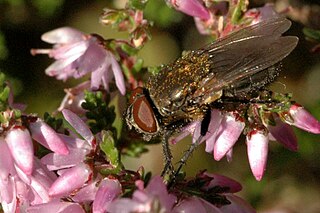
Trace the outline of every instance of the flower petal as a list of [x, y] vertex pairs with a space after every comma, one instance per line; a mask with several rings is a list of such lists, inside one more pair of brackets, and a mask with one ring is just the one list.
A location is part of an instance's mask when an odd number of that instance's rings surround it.
[[312, 133], [316, 134], [320, 134], [320, 122], [315, 118], [306, 110], [301, 106], [297, 104], [293, 104], [295, 105], [292, 105], [289, 111], [289, 112], [293, 119], [293, 123], [290, 121], [286, 120], [286, 122], [299, 128]]
[[205, 135], [206, 145], [205, 151], [209, 153], [212, 153], [214, 149], [214, 144], [215, 144], [219, 129], [219, 127], [221, 124], [221, 122], [223, 117], [220, 112], [221, 111], [216, 110], [212, 110], [211, 113], [211, 118], [207, 134]]
[[106, 178], [100, 182], [99, 188], [96, 194], [95, 198], [93, 202], [93, 212], [96, 213], [102, 213], [107, 212], [109, 204], [121, 193], [121, 186], [118, 180], [114, 180]]
[[[101, 85], [103, 76], [107, 73], [110, 66], [109, 60], [106, 60], [106, 62], [100, 65], [100, 67], [92, 72], [91, 77], [91, 89], [93, 90], [97, 90], [100, 86]], [[108, 88], [104, 88], [107, 89], [108, 91]]]
[[122, 95], [124, 95], [126, 91], [124, 77], [121, 69], [118, 63], [114, 57], [110, 52], [111, 67], [115, 78], [115, 80], [117, 87]]
[[50, 126], [40, 119], [39, 118], [36, 122], [30, 123], [29, 127], [30, 127], [32, 138], [37, 141], [44, 146], [49, 149], [56, 153], [63, 155], [66, 155], [70, 152], [64, 142], [59, 136]]
[[41, 160], [42, 163], [46, 165], [51, 170], [55, 170], [67, 168], [74, 166], [84, 161], [85, 161], [85, 157], [90, 151], [91, 150], [81, 149], [70, 149], [70, 153], [67, 155], [61, 155], [53, 153], [50, 153], [44, 156]]
[[2, 137], [1, 139], [0, 137], [0, 178], [3, 179], [8, 178], [9, 174], [14, 174], [14, 164], [13, 159], [11, 155], [11, 153], [7, 144]]
[[230, 149], [231, 149], [238, 139], [243, 130], [245, 126], [245, 124], [244, 123], [237, 120], [236, 119], [233, 115], [227, 113], [221, 122], [220, 128], [219, 128], [217, 137], [216, 141], [214, 145], [214, 156], [215, 160], [221, 160]]
[[47, 203], [31, 206], [27, 209], [27, 212], [30, 213], [37, 213], [41, 212], [52, 213], [85, 213], [84, 209], [78, 204], [77, 203], [67, 202], [63, 202], [58, 200], [54, 200], [54, 201]]
[[74, 77], [77, 78], [81, 77], [90, 72], [92, 72], [98, 69], [106, 63], [107, 52], [106, 51], [103, 47], [96, 43], [96, 41], [91, 39], [88, 47], [82, 57], [77, 60], [79, 61], [77, 61], [79, 65], [76, 72]]
[[176, 201], [176, 197], [173, 195], [168, 193], [167, 188], [167, 187], [164, 183], [162, 178], [160, 176], [156, 176], [152, 178], [149, 183], [145, 190], [146, 192], [149, 196], [151, 195], [159, 199], [162, 206], [166, 208], [166, 210], [170, 210], [173, 206]]
[[62, 27], [48, 32], [43, 34], [41, 38], [44, 41], [51, 44], [60, 43], [64, 44], [65, 43], [69, 43], [79, 41], [84, 39], [85, 34], [73, 28], [67, 27]]
[[260, 131], [251, 131], [247, 136], [247, 149], [249, 161], [252, 172], [256, 179], [256, 180], [260, 181], [262, 178], [266, 167], [268, 151], [268, 142], [269, 140], [266, 134]]
[[[11, 177], [8, 180], [7, 185], [8, 183], [8, 187], [12, 187], [10, 188], [12, 189], [8, 188], [10, 195], [8, 193], [7, 196], [10, 196], [6, 198], [6, 194], [5, 196], [4, 194], [9, 192], [2, 191], [4, 190], [1, 185], [0, 187], [1, 191], [0, 190], [1, 200], [1, 205], [2, 209], [1, 210], [5, 213], [12, 213], [16, 212], [17, 204], [16, 194], [17, 196], [14, 179], [15, 178]], [[1, 179], [0, 181], [1, 183]]]
[[73, 197], [72, 200], [78, 203], [85, 202], [90, 202], [94, 200], [96, 195], [98, 188], [97, 184], [98, 185], [96, 181], [94, 181], [80, 189]]
[[232, 179], [222, 175], [207, 173], [209, 172], [204, 172], [205, 175], [214, 178], [210, 182], [206, 187], [208, 189], [214, 188], [216, 186], [224, 187], [228, 188], [228, 192], [233, 193], [234, 193], [238, 192], [242, 190], [242, 187], [240, 183]]
[[178, 10], [188, 15], [201, 18], [202, 19], [206, 20], [210, 18], [210, 15], [207, 9], [197, 0], [175, 0], [173, 4], [174, 7]]
[[34, 153], [32, 141], [29, 131], [27, 129], [23, 129], [19, 127], [13, 127], [13, 128], [9, 130], [7, 135], [5, 139], [7, 143], [15, 162], [25, 173], [29, 175], [32, 173], [33, 167], [33, 163]]
[[4, 179], [0, 178], [0, 192], [1, 202], [3, 201], [7, 203], [12, 203], [15, 198], [16, 194], [15, 193], [15, 184], [14, 180], [12, 176], [10, 176]]
[[60, 196], [67, 195], [73, 191], [82, 187], [89, 178], [92, 172], [89, 166], [83, 163], [80, 164], [70, 169], [67, 169], [52, 185], [49, 190], [49, 195], [52, 196]]
[[282, 144], [287, 148], [292, 151], [296, 151], [298, 150], [298, 146], [297, 139], [290, 125], [284, 123], [278, 118], [276, 118], [276, 125], [274, 126], [269, 125], [268, 127], [267, 127], [271, 134], [274, 138], [276, 140]]
[[64, 117], [68, 122], [91, 146], [92, 140], [93, 142], [94, 137], [87, 125], [75, 114], [69, 110], [67, 109], [63, 109], [62, 112]]

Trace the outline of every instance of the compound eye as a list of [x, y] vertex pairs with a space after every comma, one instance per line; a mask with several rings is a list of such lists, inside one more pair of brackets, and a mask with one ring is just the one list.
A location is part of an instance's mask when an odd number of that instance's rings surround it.
[[151, 106], [149, 102], [143, 93], [143, 92], [142, 88], [138, 88], [133, 91], [131, 98], [133, 98], [134, 99], [129, 101], [131, 102], [132, 100], [132, 113], [133, 119], [136, 124], [142, 131], [150, 133], [153, 133], [158, 131], [158, 127], [155, 115]]

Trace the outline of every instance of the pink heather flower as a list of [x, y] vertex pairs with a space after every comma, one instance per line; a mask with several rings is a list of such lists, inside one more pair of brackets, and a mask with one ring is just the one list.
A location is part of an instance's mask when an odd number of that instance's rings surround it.
[[289, 124], [297, 127], [306, 131], [316, 134], [320, 134], [320, 122], [315, 118], [306, 110], [301, 106], [297, 104], [293, 104], [290, 108], [289, 111], [289, 115], [292, 119], [293, 120], [286, 118], [288, 117], [284, 117], [285, 121]]
[[84, 98], [85, 96], [84, 91], [90, 89], [90, 81], [86, 81], [82, 83], [73, 88], [65, 89], [66, 94], [58, 109], [58, 111], [62, 111], [63, 109], [67, 109], [77, 114], [83, 115], [86, 111], [81, 106], [81, 104], [85, 101]]
[[93, 201], [92, 208], [93, 213], [102, 213], [107, 212], [112, 201], [120, 195], [121, 191], [121, 186], [118, 180], [114, 180], [106, 178], [100, 182], [99, 187], [96, 193], [95, 197]]
[[158, 212], [170, 212], [173, 206], [176, 201], [176, 197], [173, 195], [168, 193], [166, 185], [163, 183], [163, 179], [158, 176], [154, 176], [150, 181], [146, 188], [144, 188], [144, 184], [141, 180], [135, 182], [138, 189], [134, 193], [132, 199], [126, 198], [120, 198], [114, 201], [109, 205], [108, 212], [112, 213], [116, 213], [120, 212], [124, 213], [135, 212], [154, 212], [156, 208]]
[[266, 126], [270, 133], [269, 135], [269, 139], [277, 141], [284, 145], [286, 148], [292, 151], [296, 151], [298, 150], [298, 146], [297, 139], [291, 126], [287, 124], [282, 122], [278, 116], [274, 118], [276, 123], [275, 126], [270, 125]]
[[202, 172], [197, 175], [197, 179], [205, 182], [202, 188], [204, 194], [208, 191], [208, 192], [213, 189], [217, 188], [221, 188], [221, 192], [216, 193], [225, 197], [226, 197], [230, 204], [224, 205], [220, 205], [216, 206], [203, 199], [199, 197], [195, 197], [195, 196], [184, 198], [179, 202], [175, 206], [171, 212], [200, 212], [207, 213], [205, 212], [230, 213], [252, 213], [256, 211], [247, 203], [242, 199], [233, 194], [234, 193], [241, 191], [242, 187], [239, 183], [227, 177], [221, 175], [215, 174], [211, 174], [207, 172]]
[[72, 167], [86, 161], [86, 157], [89, 153], [94, 152], [96, 146], [94, 137], [89, 128], [78, 116], [69, 110], [65, 109], [62, 112], [65, 118], [78, 134], [84, 138], [85, 140], [70, 136], [59, 134], [59, 136], [65, 143], [69, 151], [69, 155], [62, 155], [58, 153], [49, 153], [40, 160], [47, 166], [49, 170], [58, 170]]
[[81, 163], [69, 169], [63, 170], [61, 175], [59, 177], [51, 186], [49, 190], [49, 194], [51, 197], [58, 196], [63, 196], [68, 195], [73, 191], [82, 187], [89, 179], [92, 174], [92, 172], [91, 168], [87, 165], [83, 163]]
[[109, 51], [105, 49], [97, 37], [92, 35], [88, 35], [69, 27], [62, 27], [46, 33], [42, 35], [41, 39], [46, 42], [54, 44], [53, 49], [35, 49], [31, 50], [31, 54], [47, 54], [52, 58], [57, 60], [46, 69], [46, 74], [50, 76], [56, 76], [57, 79], [61, 80], [65, 80], [71, 77], [75, 78], [79, 78], [91, 72], [91, 89], [98, 89], [101, 84], [107, 91], [109, 88], [109, 83], [114, 75], [116, 84], [121, 94], [125, 94], [125, 84], [123, 75], [120, 67], [113, 54]]
[[245, 12], [244, 17], [244, 18], [248, 18], [253, 20], [252, 21], [249, 25], [253, 25], [265, 20], [279, 16], [279, 12], [278, 14], [274, 9], [274, 5], [272, 3], [268, 3], [261, 7], [257, 8], [253, 8]]
[[175, 8], [175, 9], [184, 13], [191, 16], [200, 18], [201, 19], [206, 20], [210, 18], [210, 16], [209, 12], [205, 6], [198, 0], [167, 0], [167, 3]]
[[74, 137], [63, 135], [59, 135], [60, 138], [65, 141], [67, 148], [68, 146], [69, 154], [65, 155], [62, 155], [58, 153], [50, 153], [45, 156], [40, 161], [46, 165], [49, 170], [58, 170], [59, 177], [53, 184], [50, 188], [49, 191], [50, 196], [64, 196], [68, 195], [75, 190], [81, 189], [90, 179], [92, 175], [92, 168], [86, 164], [86, 158], [89, 153], [94, 152], [96, 146], [94, 137], [90, 130], [82, 120], [76, 115], [70, 111], [65, 108], [62, 112], [65, 118], [78, 134], [86, 140], [84, 140]]
[[13, 126], [8, 132], [5, 139], [8, 145], [10, 151], [15, 163], [27, 174], [29, 175], [32, 173], [33, 169], [33, 163], [34, 153], [32, 141], [30, 134], [28, 130], [23, 128], [24, 127]]
[[29, 207], [27, 210], [28, 213], [37, 213], [41, 212], [52, 213], [85, 213], [85, 211], [81, 206], [81, 205], [76, 203], [63, 201], [57, 199], [50, 202], [36, 205], [34, 206]]
[[236, 142], [241, 134], [245, 126], [246, 125], [242, 122], [237, 120], [236, 119], [233, 114], [229, 113], [225, 115], [221, 122], [214, 145], [214, 150], [213, 152], [215, 160], [221, 160], [226, 154], [233, 146]]
[[56, 153], [63, 155], [65, 155], [69, 153], [69, 151], [67, 147], [64, 142], [55, 131], [50, 126], [40, 119], [38, 119], [34, 122], [30, 122], [30, 123], [29, 127], [32, 135], [32, 138], [41, 144], [45, 147], [51, 150]]
[[246, 139], [247, 145], [247, 150], [248, 154], [249, 162], [252, 172], [256, 179], [256, 180], [260, 181], [262, 178], [266, 167], [268, 151], [268, 144], [269, 140], [268, 135], [261, 131], [253, 130], [247, 134], [247, 141]]
[[1, 204], [3, 208], [4, 212], [26, 212], [26, 209], [30, 206], [49, 202], [50, 198], [48, 193], [48, 189], [56, 178], [56, 175], [52, 172], [48, 171], [40, 162], [39, 160], [35, 158], [34, 161], [35, 162], [33, 171], [31, 175], [26, 174], [17, 166], [15, 166], [15, 171], [12, 171], [6, 178], [2, 177], [0, 179], [0, 186]]
[[117, 181], [119, 180], [106, 178], [102, 179], [102, 177], [98, 175], [95, 180], [92, 181], [78, 191], [71, 197], [74, 202], [79, 203], [81, 203], [90, 206], [93, 213], [108, 212], [109, 212], [109, 207], [110, 203], [118, 197], [122, 192], [121, 184]]

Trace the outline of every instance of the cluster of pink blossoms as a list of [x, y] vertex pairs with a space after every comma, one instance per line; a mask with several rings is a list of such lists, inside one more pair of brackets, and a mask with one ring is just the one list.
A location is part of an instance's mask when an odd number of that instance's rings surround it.
[[116, 84], [121, 94], [125, 95], [125, 87], [124, 78], [120, 67], [114, 55], [109, 51], [105, 49], [103, 42], [100, 37], [93, 35], [87, 35], [75, 29], [68, 27], [64, 27], [48, 32], [42, 35], [42, 40], [48, 43], [54, 44], [53, 49], [32, 49], [31, 54], [47, 54], [56, 60], [55, 62], [46, 69], [46, 75], [53, 76], [60, 80], [65, 80], [69, 78], [79, 78], [84, 76], [89, 73], [91, 73], [91, 90], [97, 90], [102, 85], [107, 90], [109, 90], [109, 84], [114, 75]]
[[[204, 180], [209, 179], [208, 183], [202, 187], [204, 192], [217, 187], [225, 189], [217, 193], [227, 198], [230, 204], [221, 206], [216, 206], [201, 198], [190, 196], [185, 196], [178, 198], [179, 193], [175, 191], [168, 191], [161, 177], [153, 177], [146, 187], [142, 180], [135, 180], [136, 190], [131, 198], [121, 198], [124, 189], [116, 176], [104, 176], [98, 173], [97, 168], [109, 167], [108, 163], [102, 164], [94, 160], [97, 155], [97, 148], [101, 139], [101, 134], [94, 136], [84, 122], [72, 112], [66, 109], [62, 111], [64, 117], [75, 130], [80, 137], [75, 134], [65, 135], [57, 133], [49, 126], [41, 120], [33, 117], [28, 118], [29, 128], [14, 126], [10, 129], [1, 143], [0, 168], [1, 173], [0, 180], [1, 202], [4, 212], [85, 212], [85, 208], [95, 213], [104, 212], [154, 212], [158, 210], [165, 212], [191, 212], [196, 209], [206, 212], [255, 212], [245, 201], [233, 194], [241, 190], [240, 184], [224, 176], [202, 173], [200, 178]], [[52, 152], [39, 159], [34, 156], [34, 149], [32, 143], [32, 138]]]

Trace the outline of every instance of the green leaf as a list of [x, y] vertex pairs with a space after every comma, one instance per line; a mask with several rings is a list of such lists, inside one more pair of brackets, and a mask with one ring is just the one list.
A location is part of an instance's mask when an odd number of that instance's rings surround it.
[[132, 46], [125, 43], [124, 42], [121, 46], [121, 49], [125, 52], [130, 55], [136, 55], [139, 50], [133, 47]]
[[108, 171], [107, 170], [112, 173], [116, 173], [120, 172], [123, 168], [123, 166], [120, 160], [120, 155], [118, 150], [115, 146], [115, 142], [111, 131], [103, 131], [101, 132], [102, 138], [102, 142], [100, 143], [100, 147], [103, 152], [105, 153], [106, 157], [106, 158], [110, 163], [112, 166], [113, 167], [104, 171], [104, 173]]
[[316, 30], [309, 28], [305, 28], [304, 27], [303, 32], [307, 37], [317, 41], [320, 42], [320, 30]]

